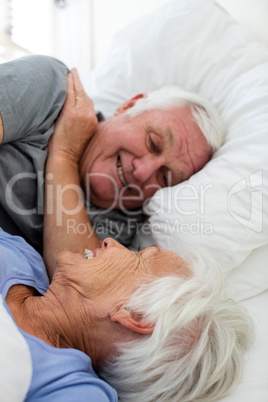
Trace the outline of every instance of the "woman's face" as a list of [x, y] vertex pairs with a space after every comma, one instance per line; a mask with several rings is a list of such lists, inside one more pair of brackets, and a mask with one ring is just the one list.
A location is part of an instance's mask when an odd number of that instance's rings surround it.
[[189, 276], [190, 272], [184, 260], [175, 253], [161, 248], [157, 246], [153, 246], [139, 252], [130, 251], [111, 238], [107, 238], [102, 243], [102, 247], [92, 251], [94, 256], [90, 259], [85, 259], [84, 255], [66, 251], [59, 254], [58, 261], [58, 266], [71, 267], [76, 279], [79, 277], [79, 282], [82, 286], [84, 296], [96, 300], [104, 299], [112, 301], [122, 299], [122, 303], [127, 300], [136, 289], [148, 276], [157, 277], [172, 275]]
[[[96, 370], [100, 368], [103, 363], [117, 352], [116, 344], [121, 342], [130, 341], [143, 334], [151, 333], [153, 329], [152, 323], [147, 324], [143, 327], [138, 316], [137, 325], [134, 330], [130, 330], [137, 317], [130, 316], [126, 308], [133, 293], [143, 284], [156, 277], [169, 276], [175, 276], [189, 277], [191, 273], [184, 260], [175, 253], [153, 246], [139, 252], [130, 251], [111, 238], [107, 238], [102, 243], [102, 247], [92, 250], [94, 256], [86, 260], [83, 254], [66, 251], [59, 253], [57, 262], [58, 268], [54, 278], [60, 285], [65, 297], [69, 301], [68, 312], [74, 309], [76, 317], [81, 315], [86, 329], [85, 337], [89, 336], [86, 346], [86, 352], [90, 357]], [[71, 302], [73, 298], [67, 292], [75, 290], [78, 297], [76, 304]]]

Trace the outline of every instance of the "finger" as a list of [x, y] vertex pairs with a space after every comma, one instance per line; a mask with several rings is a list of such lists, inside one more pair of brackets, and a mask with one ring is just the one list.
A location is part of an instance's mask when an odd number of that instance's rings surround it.
[[73, 107], [75, 104], [75, 95], [73, 79], [72, 74], [69, 73], [67, 76], [67, 90], [66, 97], [64, 105], [64, 109], [66, 109], [69, 107]]
[[76, 104], [77, 105], [81, 108], [86, 108], [89, 112], [94, 112], [94, 105], [92, 100], [86, 93], [80, 80], [78, 72], [76, 68], [71, 69], [71, 75], [72, 73], [74, 87]]
[[83, 86], [79, 77], [79, 76], [78, 72], [76, 68], [75, 68], [71, 70], [71, 72], [73, 77], [74, 89], [76, 96], [81, 97], [86, 96], [86, 94], [84, 90]]

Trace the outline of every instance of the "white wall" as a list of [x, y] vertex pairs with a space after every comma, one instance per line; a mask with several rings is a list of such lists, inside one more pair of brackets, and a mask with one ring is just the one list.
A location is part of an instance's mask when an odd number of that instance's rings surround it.
[[6, 3], [2, 0], [0, 0], [0, 35], [4, 34], [5, 32], [6, 24], [6, 20], [8, 15]]
[[93, 58], [93, 43], [92, 22], [93, 18], [92, 9], [92, 0], [67, 0], [67, 7], [61, 9], [57, 7], [54, 11], [54, 30], [53, 55], [61, 60], [70, 68], [77, 67], [82, 74], [86, 73], [94, 67]]
[[[34, 53], [40, 53], [55, 56], [62, 60], [70, 67], [76, 66], [83, 75], [88, 72], [102, 61], [110, 46], [114, 33], [133, 20], [168, 2], [170, 0], [66, 0], [67, 7], [62, 9], [57, 8], [54, 0], [12, 0], [14, 7], [14, 22], [16, 26], [14, 32], [14, 39], [18, 44]], [[256, 38], [262, 40], [268, 45], [268, 0], [214, 0], [224, 8], [239, 22], [250, 30]], [[8, 0], [0, 0], [0, 41], [0, 62], [1, 60], [1, 31], [4, 25], [5, 10], [2, 5]], [[17, 49], [16, 56], [20, 55]]]
[[[70, 68], [76, 66], [83, 75], [95, 67], [104, 57], [111, 43], [112, 37], [115, 32], [134, 19], [151, 11], [170, 0], [64, 0], [66, 8], [58, 8], [53, 0], [10, 0], [14, 9], [12, 13], [14, 26], [12, 38], [20, 47], [28, 49], [31, 53], [47, 54], [58, 58], [65, 62]], [[0, 0], [1, 3], [8, 0]]]
[[54, 8], [54, 3], [50, 0], [43, 0], [39, 1], [33, 0], [12, 0], [11, 4], [12, 12], [13, 36], [12, 39], [19, 45], [27, 48], [34, 53], [50, 54], [52, 48], [54, 32], [54, 20], [53, 16]]

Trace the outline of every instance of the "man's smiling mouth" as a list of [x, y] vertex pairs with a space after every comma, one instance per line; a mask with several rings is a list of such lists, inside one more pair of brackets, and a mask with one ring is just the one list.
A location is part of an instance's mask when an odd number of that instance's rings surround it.
[[117, 165], [118, 173], [121, 183], [123, 187], [128, 187], [128, 184], [125, 179], [123, 175], [123, 172], [121, 162], [121, 161], [119, 154], [117, 160]]

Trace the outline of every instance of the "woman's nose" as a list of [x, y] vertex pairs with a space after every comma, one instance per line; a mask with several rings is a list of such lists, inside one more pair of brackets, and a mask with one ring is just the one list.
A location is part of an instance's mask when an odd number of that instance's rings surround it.
[[104, 249], [114, 246], [120, 246], [120, 245], [117, 241], [112, 238], [107, 238], [102, 241], [102, 243], [101, 248]]
[[143, 183], [147, 181], [150, 177], [156, 173], [158, 169], [162, 166], [163, 162], [161, 158], [149, 155], [146, 156], [142, 158], [137, 158], [133, 159], [133, 168], [134, 166], [133, 175], [134, 177], [138, 182]]

